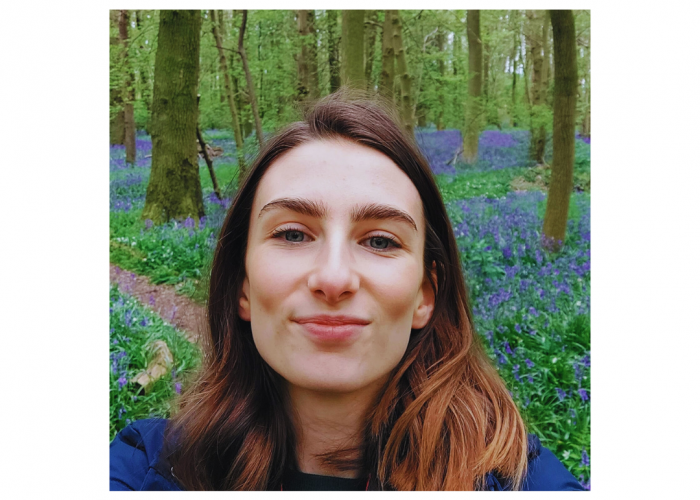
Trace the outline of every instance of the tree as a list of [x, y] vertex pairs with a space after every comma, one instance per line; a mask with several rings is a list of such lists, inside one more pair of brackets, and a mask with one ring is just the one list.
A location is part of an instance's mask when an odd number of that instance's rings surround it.
[[[439, 55], [438, 62], [438, 72], [441, 84], [442, 84], [445, 76], [445, 64], [444, 60], [445, 50], [445, 41], [444, 30], [440, 27], [436, 36], [436, 44]], [[436, 125], [437, 130], [445, 130], [444, 117], [444, 92], [439, 91], [438, 96], [438, 107]]]
[[241, 58], [246, 78], [248, 89], [248, 93], [251, 106], [255, 123], [256, 137], [261, 148], [264, 140], [260, 116], [258, 110], [255, 92], [255, 88], [249, 68], [244, 45], [244, 40], [248, 10], [243, 10], [238, 42], [238, 52]]
[[341, 80], [343, 85], [359, 88], [365, 88], [364, 67], [364, 22], [365, 10], [342, 10], [341, 58]]
[[466, 118], [465, 133], [463, 143], [463, 157], [467, 163], [472, 164], [476, 162], [478, 155], [478, 146], [481, 129], [482, 113], [481, 98], [483, 58], [482, 53], [482, 44], [480, 36], [480, 12], [476, 10], [467, 10], [467, 32], [469, 61], [468, 82], [468, 96], [466, 106]]
[[543, 246], [550, 251], [557, 252], [561, 249], [565, 236], [571, 192], [573, 188], [573, 173], [575, 146], [575, 134], [577, 91], [577, 61], [574, 17], [571, 10], [550, 10], [553, 35], [554, 69], [553, 152], [552, 171], [543, 226]]
[[396, 75], [400, 83], [400, 112], [404, 127], [407, 133], [412, 137], [414, 125], [413, 114], [413, 109], [411, 97], [411, 80], [406, 61], [406, 57], [402, 33], [402, 27], [400, 14], [398, 10], [392, 10], [393, 42], [396, 59]]
[[125, 162], [132, 165], [135, 163], [135, 132], [134, 109], [134, 74], [129, 59], [129, 38], [128, 34], [129, 12], [126, 10], [120, 10], [119, 25], [119, 40], [122, 47], [122, 60], [121, 62], [123, 70], [122, 79], [122, 100], [124, 108], [123, 114], [124, 124], [124, 141], [126, 157]]
[[199, 72], [199, 61], [201, 14], [199, 10], [161, 11], [155, 65], [152, 128], [152, 166], [142, 218], [151, 220], [155, 223], [162, 223], [174, 218], [195, 218], [197, 224], [204, 211], [198, 163], [196, 128], [198, 115], [197, 104], [197, 91]]
[[110, 10], [110, 26], [112, 30], [116, 30], [118, 36], [110, 36], [110, 61], [112, 67], [110, 73], [110, 145], [123, 145], [125, 137], [124, 122], [124, 114], [122, 88], [121, 79], [122, 75], [120, 68], [122, 60], [121, 55], [121, 50], [115, 51], [120, 45], [118, 33], [119, 27], [120, 11], [116, 10]]
[[301, 38], [301, 48], [297, 57], [298, 91], [298, 95], [300, 99], [310, 98], [311, 99], [316, 99], [319, 93], [318, 84], [318, 72], [315, 21], [315, 15], [313, 10], [298, 10], [296, 12], [298, 31]]
[[339, 42], [337, 22], [338, 14], [338, 10], [326, 10], [326, 15], [327, 43], [330, 87], [330, 93], [334, 92], [341, 86], [339, 51]]
[[543, 46], [548, 33], [549, 20], [546, 15], [539, 17], [536, 11], [527, 11], [529, 32], [527, 38], [530, 49], [530, 59], [532, 63], [530, 110], [530, 158], [538, 164], [545, 164], [544, 158], [546, 135], [545, 125], [550, 116], [545, 104], [546, 90], [546, 82], [544, 74], [544, 67]]
[[393, 44], [393, 36], [392, 15], [390, 10], [386, 10], [384, 14], [383, 30], [382, 35], [382, 72], [381, 70], [379, 89], [380, 93], [389, 99], [393, 100], [394, 83], [395, 75], [395, 56]]
[[373, 88], [372, 76], [375, 54], [376, 38], [378, 22], [378, 10], [367, 10], [367, 21], [365, 24], [365, 30], [366, 42], [365, 46], [366, 50], [365, 59], [365, 80], [368, 86], [368, 89], [372, 90]]
[[246, 170], [246, 166], [244, 150], [244, 141], [241, 129], [238, 110], [236, 107], [230, 75], [222, 38], [219, 32], [219, 17], [221, 13], [211, 9], [210, 13], [212, 25], [212, 31], [218, 51], [220, 68], [224, 78], [224, 85], [229, 109], [231, 116], [232, 127], [236, 144], [236, 150], [238, 162], [239, 174], [239, 179], [242, 179]]

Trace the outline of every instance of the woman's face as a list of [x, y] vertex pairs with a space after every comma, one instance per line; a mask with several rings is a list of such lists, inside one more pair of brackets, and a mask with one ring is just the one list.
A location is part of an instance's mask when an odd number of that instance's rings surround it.
[[347, 140], [338, 139], [309, 142], [293, 149], [272, 163], [259, 184], [254, 200], [246, 253], [246, 276], [239, 305], [240, 318], [250, 322], [254, 341], [261, 356], [273, 369], [291, 384], [304, 389], [327, 392], [350, 392], [381, 385], [405, 353], [411, 329], [425, 327], [433, 311], [434, 295], [423, 270], [425, 225], [419, 193], [406, 174], [386, 156], [375, 150]]

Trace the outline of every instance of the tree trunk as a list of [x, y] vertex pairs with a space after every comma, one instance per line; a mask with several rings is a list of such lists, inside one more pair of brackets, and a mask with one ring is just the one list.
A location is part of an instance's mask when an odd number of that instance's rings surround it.
[[210, 14], [212, 22], [212, 30], [219, 55], [219, 60], [221, 72], [224, 76], [224, 85], [230, 112], [232, 119], [232, 126], [235, 138], [239, 172], [239, 180], [243, 179], [246, 170], [246, 166], [244, 150], [244, 141], [242, 133], [237, 109], [235, 105], [232, 86], [226, 56], [224, 50], [222, 38], [219, 32], [219, 25], [218, 16], [220, 13], [215, 10], [211, 10]]
[[326, 22], [328, 41], [328, 59], [330, 79], [330, 93], [334, 92], [341, 86], [339, 52], [339, 40], [337, 22], [338, 14], [338, 10], [328, 10], [326, 13]]
[[247, 18], [247, 10], [242, 10], [242, 16], [241, 26], [239, 31], [238, 52], [242, 60], [244, 72], [246, 77], [248, 89], [248, 94], [251, 106], [255, 124], [256, 135], [260, 146], [262, 148], [264, 139], [263, 134], [260, 116], [258, 110], [254, 84], [249, 68], [244, 46], [244, 40]]
[[153, 151], [151, 171], [142, 218], [151, 220], [155, 223], [162, 223], [174, 218], [194, 218], [197, 225], [204, 211], [199, 173], [196, 132], [197, 126], [197, 89], [199, 73], [199, 61], [201, 14], [200, 10], [166, 10], [160, 12], [160, 18], [155, 63], [152, 132]]
[[298, 32], [301, 38], [301, 45], [300, 52], [297, 57], [297, 62], [298, 84], [297, 93], [300, 100], [307, 99], [316, 99], [318, 96], [318, 72], [316, 42], [317, 44], [314, 20], [315, 15], [313, 10], [296, 10]]
[[468, 89], [468, 96], [466, 110], [466, 121], [463, 145], [463, 157], [467, 163], [473, 164], [477, 161], [478, 153], [479, 136], [481, 131], [482, 111], [481, 98], [483, 58], [482, 53], [482, 44], [480, 36], [480, 10], [467, 10], [467, 33], [469, 56]]
[[365, 79], [369, 90], [373, 90], [372, 74], [373, 70], [373, 65], [375, 57], [375, 52], [378, 18], [378, 10], [369, 10], [367, 13], [368, 21], [365, 27], [366, 40], [365, 69]]
[[554, 51], [555, 73], [554, 94], [553, 153], [552, 172], [548, 194], [543, 226], [543, 245], [545, 249], [556, 252], [560, 250], [564, 242], [571, 194], [573, 186], [573, 177], [577, 91], [577, 64], [574, 15], [571, 10], [551, 10], [550, 14], [554, 38]]
[[[215, 194], [220, 201], [222, 198], [215, 173], [213, 166], [213, 163], [208, 153], [207, 149], [207, 145], [204, 140], [200, 130], [199, 123], [197, 123], [196, 131], [197, 139], [201, 149], [203, 158], [205, 159], [212, 182], [213, 189]], [[198, 94], [197, 99], [197, 104], [199, 108], [200, 97]]]
[[590, 49], [587, 45], [584, 49], [585, 52], [584, 57], [585, 74], [584, 75], [585, 81], [583, 98], [584, 102], [583, 117], [580, 136], [587, 138], [590, 138], [590, 99], [591, 95], [590, 74]]
[[531, 124], [530, 131], [531, 135], [530, 146], [530, 159], [534, 161], [538, 164], [544, 164], [545, 138], [545, 129], [543, 121], [546, 116], [546, 112], [544, 102], [544, 93], [542, 69], [543, 68], [542, 39], [542, 19], [538, 16], [536, 11], [528, 11], [527, 15], [528, 19], [529, 30], [528, 43], [530, 47], [530, 59], [532, 63], [531, 90], [531, 101], [530, 116]]
[[395, 56], [393, 44], [393, 38], [392, 15], [390, 10], [384, 10], [384, 17], [382, 39], [382, 71], [380, 77], [379, 92], [389, 100], [393, 100], [394, 96], [395, 64]]
[[341, 80], [343, 85], [364, 89], [366, 86], [364, 75], [364, 22], [365, 10], [342, 10], [341, 61]]
[[[110, 87], [110, 145], [123, 145], [125, 137], [124, 122], [124, 113], [122, 91], [122, 86], [111, 84]], [[117, 36], [110, 36], [110, 46], [118, 46], [120, 43], [118, 34], [119, 30], [120, 15], [120, 11], [116, 10], [110, 10], [110, 27], [117, 30]], [[114, 56], [110, 58], [112, 63], [116, 65], [121, 65], [121, 59]]]
[[445, 69], [444, 57], [445, 45], [445, 39], [443, 30], [440, 28], [436, 36], [436, 40], [438, 51], [438, 66], [439, 80], [440, 84], [438, 94], [438, 107], [436, 121], [437, 130], [445, 130], [444, 119], [444, 91], [445, 87], [444, 83]]
[[393, 40], [394, 50], [396, 57], [396, 69], [398, 80], [400, 81], [401, 91], [400, 111], [404, 127], [409, 136], [413, 138], [414, 130], [413, 108], [411, 98], [411, 81], [407, 65], [403, 40], [400, 14], [398, 10], [392, 10]]
[[125, 163], [132, 165], [135, 163], [135, 132], [134, 109], [134, 87], [135, 79], [129, 58], [128, 49], [129, 44], [128, 37], [129, 11], [121, 9], [119, 21], [119, 39], [122, 46], [122, 60], [121, 62], [123, 70], [122, 81], [122, 98], [124, 105], [124, 142], [126, 153]]
[[[518, 62], [517, 58], [519, 53], [519, 44], [520, 40], [518, 24], [514, 22], [514, 30], [513, 49], [511, 53], [512, 68], [513, 70], [512, 75], [511, 98], [511, 124], [514, 128], [517, 124], [515, 116], [516, 104], [517, 73]], [[511, 19], [513, 19], [515, 14], [511, 10]]]
[[463, 67], [461, 56], [463, 47], [463, 43], [461, 34], [457, 32], [453, 32], [453, 75], [456, 76], [460, 74]]

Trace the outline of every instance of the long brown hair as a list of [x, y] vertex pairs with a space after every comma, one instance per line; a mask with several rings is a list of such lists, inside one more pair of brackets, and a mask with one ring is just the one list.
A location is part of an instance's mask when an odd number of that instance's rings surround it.
[[436, 265], [435, 308], [425, 328], [412, 330], [407, 350], [367, 414], [360, 457], [362, 470], [372, 475], [371, 489], [422, 490], [482, 490], [487, 473], [494, 472], [514, 489], [520, 489], [527, 465], [527, 435], [525, 425], [507, 389], [484, 350], [475, 332], [456, 241], [440, 194], [428, 164], [412, 140], [402, 131], [395, 111], [383, 101], [342, 90], [319, 101], [308, 110], [303, 121], [293, 123], [271, 138], [264, 146], [243, 181], [223, 224], [212, 264], [208, 309], [209, 336], [204, 339], [204, 359], [200, 376], [182, 396], [179, 410], [167, 426], [166, 441], [174, 451], [170, 457], [176, 476], [187, 490], [262, 490], [279, 488], [283, 470], [296, 466], [296, 443], [290, 403], [280, 377], [262, 360], [253, 343], [250, 323], [238, 317], [239, 295], [245, 275], [245, 257], [250, 217], [256, 188], [271, 162], [301, 143], [324, 138], [346, 138], [384, 153], [411, 179], [421, 197], [426, 225], [424, 272], [430, 277], [433, 261]]

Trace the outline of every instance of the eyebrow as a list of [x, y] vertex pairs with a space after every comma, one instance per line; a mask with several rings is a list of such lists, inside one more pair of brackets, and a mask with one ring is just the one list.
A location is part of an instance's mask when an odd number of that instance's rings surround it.
[[[372, 203], [364, 205], [356, 205], [351, 212], [351, 219], [353, 223], [356, 223], [369, 220], [393, 220], [408, 224], [417, 232], [417, 226], [413, 218], [406, 212], [397, 208], [387, 205]], [[323, 203], [301, 198], [280, 198], [267, 203], [260, 211], [258, 218], [262, 217], [265, 212], [285, 209], [312, 217], [324, 219], [327, 218], [328, 210], [327, 206]]]

